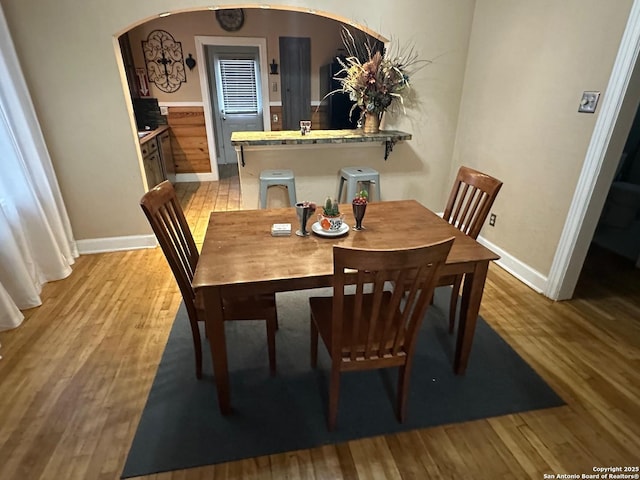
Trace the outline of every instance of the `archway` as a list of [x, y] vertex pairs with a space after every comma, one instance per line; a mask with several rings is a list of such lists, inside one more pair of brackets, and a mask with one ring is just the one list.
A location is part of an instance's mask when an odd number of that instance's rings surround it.
[[[176, 39], [183, 42], [184, 57], [193, 52], [198, 64], [192, 72], [187, 71], [187, 81], [180, 90], [170, 95], [159, 94], [152, 88], [152, 96], [157, 96], [162, 107], [202, 108], [203, 122], [201, 141], [192, 139], [179, 145], [177, 163], [191, 152], [206, 151], [208, 158], [207, 171], [203, 171], [202, 164], [192, 173], [181, 173], [180, 164], [177, 173], [178, 181], [218, 180], [218, 151], [213, 118], [211, 114], [211, 100], [207, 86], [206, 57], [203, 53], [203, 45], [208, 45], [206, 38], [215, 38], [217, 44], [244, 44], [248, 41], [260, 50], [260, 76], [265, 108], [262, 115], [265, 130], [271, 130], [275, 119], [281, 117], [277, 109], [281, 107], [280, 78], [270, 74], [269, 62], [279, 58], [277, 41], [278, 35], [304, 36], [315, 36], [316, 41], [321, 34], [323, 41], [313, 42], [312, 85], [311, 108], [319, 107], [322, 97], [319, 88], [318, 70], [320, 65], [334, 59], [338, 48], [341, 44], [340, 29], [345, 25], [384, 41], [386, 40], [366, 27], [327, 12], [293, 7], [263, 8], [257, 5], [243, 8], [246, 20], [240, 31], [224, 32], [214, 18], [215, 8], [184, 10], [164, 13], [157, 17], [143, 19], [123, 33], [142, 32], [146, 34], [150, 27], [171, 30]], [[136, 48], [143, 35], [138, 33], [131, 44]], [[134, 63], [141, 64], [139, 51]], [[189, 32], [181, 24], [193, 26]], [[315, 122], [320, 129], [323, 123]]]

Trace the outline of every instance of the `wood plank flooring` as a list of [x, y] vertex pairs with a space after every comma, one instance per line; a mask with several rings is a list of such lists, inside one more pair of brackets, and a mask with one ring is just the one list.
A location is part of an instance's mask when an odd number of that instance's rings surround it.
[[[640, 465], [640, 270], [606, 252], [595, 250], [590, 255], [573, 301], [553, 302], [536, 293], [498, 267], [491, 265], [481, 310], [483, 317], [566, 401], [568, 406], [409, 432], [218, 465], [152, 475], [147, 479], [422, 479], [427, 478], [542, 479], [545, 474], [591, 474], [594, 467], [635, 466]], [[0, 335], [0, 479], [118, 479], [120, 474], [175, 315], [182, 298], [159, 248], [80, 256], [70, 277], [43, 287], [43, 306], [26, 311], [23, 326]], [[240, 209], [238, 177], [209, 183], [179, 184], [179, 193], [197, 242], [201, 245], [209, 211]]]

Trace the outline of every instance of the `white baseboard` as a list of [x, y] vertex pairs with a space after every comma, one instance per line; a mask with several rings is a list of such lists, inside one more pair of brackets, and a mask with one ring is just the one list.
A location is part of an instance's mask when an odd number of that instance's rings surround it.
[[188, 102], [158, 102], [159, 106], [174, 107], [203, 107], [203, 102], [201, 101], [190, 101]]
[[500, 248], [482, 237], [478, 237], [478, 242], [502, 257], [495, 263], [502, 268], [537, 292], [542, 294], [545, 290], [547, 282], [547, 277], [546, 277]]
[[115, 251], [132, 250], [146, 248], [153, 248], [157, 246], [157, 241], [155, 235], [131, 235], [133, 236], [113, 237], [79, 240], [76, 241], [79, 254], [88, 254], [110, 252]]
[[197, 182], [214, 181], [218, 181], [219, 179], [217, 175], [213, 173], [178, 173], [175, 180], [177, 183], [186, 182]]
[[[270, 101], [269, 104], [270, 107], [274, 107], [273, 106], [277, 107], [281, 107], [282, 105], [282, 101]], [[322, 104], [321, 100], [311, 100], [310, 103], [311, 106], [318, 106]]]

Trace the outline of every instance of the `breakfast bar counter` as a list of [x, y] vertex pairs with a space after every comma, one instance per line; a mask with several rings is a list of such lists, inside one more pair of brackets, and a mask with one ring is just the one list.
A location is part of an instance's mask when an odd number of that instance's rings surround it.
[[260, 131], [232, 132], [231, 141], [234, 146], [281, 145], [326, 144], [358, 143], [373, 142], [396, 142], [402, 140], [411, 140], [411, 134], [393, 130], [382, 130], [377, 133], [363, 133], [362, 129], [347, 129], [343, 130], [312, 130], [303, 135], [298, 131]]
[[[406, 140], [411, 140], [411, 134], [393, 130], [382, 130], [375, 134], [365, 133], [360, 129], [348, 130], [312, 130], [303, 135], [300, 131], [254, 131], [232, 132], [231, 141], [237, 153], [242, 201], [242, 209], [258, 208], [259, 186], [260, 171], [267, 169], [292, 169], [295, 176], [297, 197], [299, 201], [304, 200], [320, 202], [327, 196], [337, 194], [337, 178], [339, 170], [346, 166], [369, 166], [383, 173], [393, 163], [391, 167], [398, 172], [402, 171], [402, 152], [390, 155], [395, 146], [404, 146]], [[269, 192], [269, 206], [281, 207], [288, 205], [286, 192], [272, 187]], [[388, 176], [380, 183], [393, 182]]]

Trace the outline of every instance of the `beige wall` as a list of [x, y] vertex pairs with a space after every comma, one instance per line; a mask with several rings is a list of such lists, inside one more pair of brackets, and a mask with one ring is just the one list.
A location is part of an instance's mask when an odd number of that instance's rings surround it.
[[[215, 18], [214, 12], [209, 10], [172, 15], [168, 17], [154, 19], [135, 28], [129, 34], [135, 65], [144, 68], [144, 59], [141, 42], [147, 39], [150, 32], [157, 29], [169, 32], [177, 42], [181, 42], [184, 58], [190, 53], [196, 59], [195, 36], [229, 36], [267, 38], [267, 56], [269, 64], [274, 58], [279, 65], [279, 36], [306, 37], [311, 38], [311, 101], [319, 101], [319, 66], [332, 62], [342, 44], [340, 36], [341, 24], [334, 20], [307, 13], [245, 8], [245, 22], [240, 30], [232, 33], [226, 32], [221, 28]], [[197, 102], [202, 101], [198, 69], [207, 67], [198, 64], [193, 71], [186, 69], [187, 81], [174, 93], [164, 93], [151, 84], [151, 96], [158, 98], [160, 102]], [[269, 75], [270, 102], [280, 102], [280, 75]], [[275, 93], [271, 87], [274, 81], [278, 87]]]
[[[128, 0], [69, 0], [65, 2], [46, 2], [35, 0], [0, 0], [16, 46], [62, 189], [76, 237], [80, 240], [149, 234], [150, 230], [137, 202], [144, 192], [134, 129], [118, 66], [115, 37], [166, 10], [183, 11], [198, 8], [205, 10], [211, 2], [200, 0], [159, 0], [151, 2], [132, 2]], [[415, 139], [409, 144], [410, 156], [417, 156], [420, 160], [406, 187], [418, 200], [436, 209], [440, 206], [450, 165], [465, 62], [474, 4], [473, 0], [412, 0], [403, 2], [402, 9], [392, 2], [326, 0], [321, 8], [334, 16], [361, 23], [380, 32], [384, 37], [413, 42], [424, 58], [434, 58], [440, 55], [439, 60], [414, 78], [414, 87], [419, 103], [409, 116], [396, 121], [389, 119], [389, 126], [411, 132]], [[317, 8], [317, 1], [300, 0], [295, 3], [302, 9]], [[392, 155], [390, 162], [403, 163], [402, 155]], [[221, 5], [238, 5], [228, 1], [217, 1]], [[290, 2], [272, 1], [273, 6]]]
[[451, 178], [460, 164], [472, 166], [500, 178], [504, 185], [493, 208], [497, 216], [496, 226], [483, 228], [481, 235], [545, 276], [549, 271], [585, 157], [597, 115], [577, 113], [582, 91], [589, 90], [605, 91], [632, 1], [577, 0], [549, 1], [477, 0], [464, 85]]
[[[327, 0], [321, 5], [324, 11], [362, 24], [393, 40], [413, 42], [423, 58], [437, 59], [412, 80], [417, 102], [405, 118], [387, 119], [387, 126], [413, 133], [413, 139], [391, 156], [387, 165], [410, 169], [403, 192], [435, 210], [441, 210], [457, 165], [464, 163], [484, 170], [506, 181], [494, 210], [498, 215], [497, 226], [483, 230], [483, 235], [521, 261], [547, 275], [584, 158], [596, 116], [576, 113], [581, 91], [605, 89], [632, 0], [544, 0], [408, 0], [401, 2]], [[137, 204], [143, 188], [133, 128], [115, 53], [114, 37], [165, 10], [205, 9], [210, 2], [191, 0], [159, 0], [152, 2], [80, 0], [49, 2], [34, 0], [0, 0], [10, 27], [78, 239], [88, 239], [146, 234], [150, 232]], [[318, 1], [299, 0], [294, 3], [300, 8], [317, 8]], [[282, 5], [289, 2], [273, 1], [270, 5]], [[238, 5], [222, 0], [219, 5]]]

